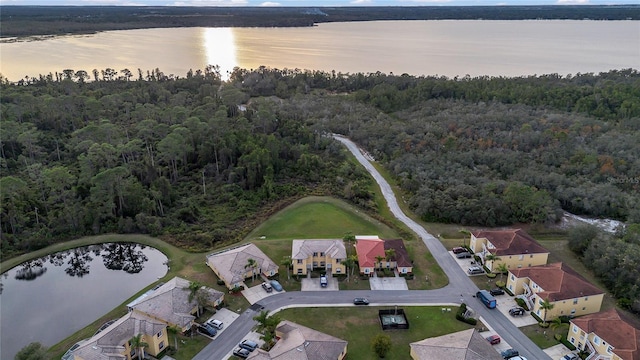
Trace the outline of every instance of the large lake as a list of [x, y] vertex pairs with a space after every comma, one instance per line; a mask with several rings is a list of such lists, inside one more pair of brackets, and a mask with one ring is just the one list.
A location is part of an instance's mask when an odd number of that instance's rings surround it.
[[0, 45], [0, 73], [12, 81], [67, 69], [84, 70], [91, 74], [93, 69], [130, 69], [137, 78], [137, 69], [150, 70], [158, 68], [164, 73], [184, 77], [189, 69], [204, 69], [208, 64], [219, 65], [224, 79], [234, 67], [253, 69], [264, 66], [282, 69], [304, 69], [358, 73], [376, 72], [417, 75], [472, 76], [517, 76], [556, 73], [562, 75], [628, 68], [640, 69], [640, 21], [592, 21], [548, 20], [510, 21], [449, 21], [391, 21], [328, 23], [306, 28], [179, 28], [109, 31], [91, 35], [58, 37], [40, 41], [20, 42], [5, 42]]
[[25, 345], [36, 341], [48, 346], [55, 344], [83, 328], [113, 309], [142, 289], [167, 274], [166, 256], [156, 249], [135, 244], [119, 243], [111, 243], [78, 248], [58, 253], [24, 263], [2, 274], [0, 298], [0, 359], [13, 359], [15, 354]]

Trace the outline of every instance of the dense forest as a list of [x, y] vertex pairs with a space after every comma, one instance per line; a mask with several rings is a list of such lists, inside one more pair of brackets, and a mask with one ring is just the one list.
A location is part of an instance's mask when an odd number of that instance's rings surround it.
[[523, 20], [527, 19], [598, 20], [640, 20], [640, 5], [555, 5], [547, 6], [436, 6], [376, 7], [372, 6], [342, 7], [231, 7], [217, 6], [205, 7], [105, 6], [0, 6], [0, 36], [5, 37], [17, 37], [41, 35], [56, 35], [74, 33], [92, 33], [97, 31], [151, 28], [182, 27], [298, 27], [330, 22], [386, 20]]
[[[617, 218], [630, 224], [614, 241], [572, 240], [572, 248], [591, 263], [605, 258], [610, 268], [630, 268], [624, 278], [637, 279], [639, 249], [640, 191], [640, 73], [632, 68], [599, 74], [549, 75], [514, 78], [491, 77], [461, 78], [397, 76], [380, 73], [359, 74], [262, 68], [250, 70], [236, 68], [228, 81], [223, 81], [216, 66], [189, 72], [184, 77], [168, 76], [158, 70], [68, 70], [11, 83], [0, 76], [0, 229], [2, 259], [70, 238], [99, 233], [148, 233], [189, 249], [202, 250], [241, 239], [264, 218], [300, 197], [318, 193], [342, 198], [371, 213], [376, 213], [369, 176], [330, 135], [335, 132], [352, 138], [386, 167], [401, 187], [405, 201], [424, 220], [479, 226], [494, 226], [527, 223], [552, 224], [566, 211], [589, 216]], [[611, 280], [608, 284], [621, 299], [632, 299], [639, 294], [638, 283]]]

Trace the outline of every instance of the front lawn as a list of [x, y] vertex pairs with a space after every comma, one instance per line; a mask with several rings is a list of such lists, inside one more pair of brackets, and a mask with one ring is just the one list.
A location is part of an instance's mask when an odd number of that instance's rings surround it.
[[390, 336], [393, 346], [385, 359], [392, 360], [403, 360], [410, 359], [410, 343], [437, 336], [468, 329], [472, 326], [456, 320], [455, 315], [457, 308], [453, 307], [451, 312], [442, 312], [440, 307], [416, 307], [402, 306], [411, 328], [404, 330], [382, 331], [378, 317], [378, 309], [394, 309], [389, 307], [365, 307], [321, 308], [296, 308], [284, 310], [278, 313], [280, 317], [342, 339], [348, 341], [348, 349], [347, 360], [368, 360], [377, 358], [371, 347], [371, 339], [380, 333]]

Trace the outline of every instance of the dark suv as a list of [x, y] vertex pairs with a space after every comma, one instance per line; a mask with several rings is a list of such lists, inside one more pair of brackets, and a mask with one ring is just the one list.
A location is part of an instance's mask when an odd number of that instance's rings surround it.
[[525, 309], [520, 307], [514, 307], [509, 310], [509, 314], [512, 316], [521, 316], [525, 314]]
[[499, 295], [504, 295], [504, 290], [500, 288], [495, 288], [490, 290], [490, 294], [494, 296]]

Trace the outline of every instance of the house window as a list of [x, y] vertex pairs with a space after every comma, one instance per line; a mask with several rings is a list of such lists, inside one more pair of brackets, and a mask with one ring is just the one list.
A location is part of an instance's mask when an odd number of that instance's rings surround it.
[[571, 315], [574, 315], [576, 312], [576, 310], [574, 309], [571, 310]]
[[298, 270], [297, 268], [297, 273], [300, 274], [302, 274], [303, 270], [304, 269], [299, 268]]
[[575, 344], [575, 338], [573, 337], [571, 337], [570, 342], [573, 344]]
[[594, 337], [594, 342], [595, 344], [600, 345], [601, 340], [599, 340], [601, 339], [597, 336]]
[[298, 259], [297, 262], [297, 264], [302, 264], [303, 262], [303, 260], [302, 259]]
[[515, 277], [512, 273], [511, 278], [511, 280], [514, 281], [515, 279]]
[[321, 251], [320, 256], [325, 256], [325, 254], [326, 253], [322, 252]]
[[522, 268], [522, 264], [518, 264], [517, 267], [518, 268]]
[[341, 268], [336, 268], [336, 273], [339, 273], [337, 274], [341, 273]]
[[588, 297], [584, 297], [586, 298], [583, 300], [588, 301]]
[[336, 263], [340, 263], [341, 261], [341, 259], [335, 259], [336, 261]]
[[530, 255], [530, 258], [533, 258], [533, 255]]
[[512, 293], [513, 291], [513, 287], [511, 283], [509, 286], [509, 289]]
[[523, 260], [524, 259], [524, 255], [520, 255], [519, 258], [519, 260]]
[[162, 340], [159, 344], [159, 348], [161, 351], [164, 347], [164, 343]]
[[157, 337], [159, 338], [162, 337], [162, 330], [159, 330], [161, 331], [157, 333]]
[[574, 333], [578, 333], [578, 329], [577, 326], [574, 325], [573, 327], [573, 331]]
[[369, 272], [369, 268], [365, 268], [365, 273], [368, 274]]
[[583, 307], [582, 309], [583, 311], [586, 310], [586, 307]]
[[325, 266], [325, 262], [323, 261], [321, 262], [320, 263], [320, 267], [324, 267]]
[[313, 257], [317, 257], [318, 255], [317, 251], [316, 253], [315, 251], [313, 254]]
[[573, 304], [577, 304], [578, 303], [578, 299], [574, 299], [573, 302]]
[[607, 350], [607, 353], [611, 354], [613, 349], [611, 346], [608, 346], [606, 352]]
[[402, 268], [402, 273], [407, 273], [407, 269], [406, 268]]
[[318, 262], [313, 261], [315, 262], [313, 262], [313, 267], [318, 267]]

